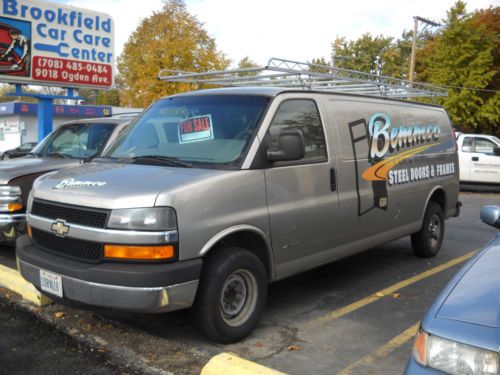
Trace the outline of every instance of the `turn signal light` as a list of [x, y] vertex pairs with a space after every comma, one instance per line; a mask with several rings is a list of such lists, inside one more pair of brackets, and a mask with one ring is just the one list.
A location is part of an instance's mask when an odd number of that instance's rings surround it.
[[31, 225], [28, 225], [27, 228], [27, 232], [29, 237], [32, 238], [32, 229]]
[[154, 246], [139, 246], [117, 245], [104, 245], [104, 256], [107, 258], [141, 260], [161, 260], [173, 258], [175, 254], [174, 246], [170, 245]]
[[12, 203], [8, 203], [8, 208], [9, 212], [13, 212], [16, 211], [23, 209], [24, 205], [22, 203], [14, 202]]
[[425, 366], [427, 363], [427, 346], [428, 334], [422, 330], [420, 328], [416, 335], [414, 342], [413, 349], [413, 356], [417, 362]]

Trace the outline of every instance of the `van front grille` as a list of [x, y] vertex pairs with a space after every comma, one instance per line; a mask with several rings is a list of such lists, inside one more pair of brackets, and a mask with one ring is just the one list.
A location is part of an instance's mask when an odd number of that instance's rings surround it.
[[103, 253], [103, 244], [89, 241], [66, 237], [59, 237], [54, 234], [40, 230], [36, 228], [32, 228], [32, 237], [35, 244], [39, 247], [47, 251], [62, 255], [94, 263], [98, 262], [102, 259]]
[[78, 206], [68, 205], [34, 199], [31, 210], [31, 214], [38, 216], [55, 220], [59, 219], [74, 224], [98, 228], [106, 228], [107, 221], [109, 214], [109, 210], [89, 208]]

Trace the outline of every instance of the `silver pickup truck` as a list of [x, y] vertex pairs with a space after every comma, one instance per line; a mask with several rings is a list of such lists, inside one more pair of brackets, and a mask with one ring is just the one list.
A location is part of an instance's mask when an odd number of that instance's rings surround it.
[[257, 323], [265, 306], [268, 282], [272, 282], [405, 236], [410, 236], [414, 252], [420, 257], [434, 257], [440, 250], [444, 235], [445, 219], [458, 215], [458, 162], [456, 146], [449, 118], [442, 107], [395, 100], [344, 94], [274, 88], [224, 88], [176, 95], [159, 100], [142, 114], [104, 156], [84, 165], [48, 174], [36, 180], [28, 204], [29, 235], [18, 239], [16, 251], [18, 266], [23, 277], [53, 298], [66, 299], [97, 306], [143, 312], [160, 313], [193, 306], [193, 322], [206, 337], [225, 344], [249, 335]]
[[100, 118], [72, 121], [64, 124], [50, 134], [25, 157], [0, 162], [0, 243], [6, 245], [14, 245], [17, 237], [22, 234], [26, 233], [26, 202], [34, 180], [45, 173], [52, 171], [79, 165], [106, 151], [126, 124], [131, 118]]

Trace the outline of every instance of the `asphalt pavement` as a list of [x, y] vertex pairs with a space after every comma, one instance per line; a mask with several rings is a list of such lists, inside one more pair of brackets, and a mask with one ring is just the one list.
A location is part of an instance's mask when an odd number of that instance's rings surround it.
[[79, 374], [86, 375], [116, 375], [135, 374], [132, 370], [121, 369], [108, 361], [105, 350], [95, 349], [79, 343], [46, 323], [41, 321], [34, 315], [18, 308], [0, 296], [0, 374], [11, 375], [47, 374], [54, 375], [75, 375]]

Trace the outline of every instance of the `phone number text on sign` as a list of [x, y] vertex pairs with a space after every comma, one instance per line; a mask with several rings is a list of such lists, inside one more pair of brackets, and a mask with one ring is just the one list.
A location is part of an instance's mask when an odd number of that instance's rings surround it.
[[112, 84], [112, 68], [110, 65], [72, 60], [35, 56], [33, 59], [32, 75], [35, 80], [43, 81], [58, 82], [67, 84], [84, 85], [90, 85], [104, 87], [110, 87]]

